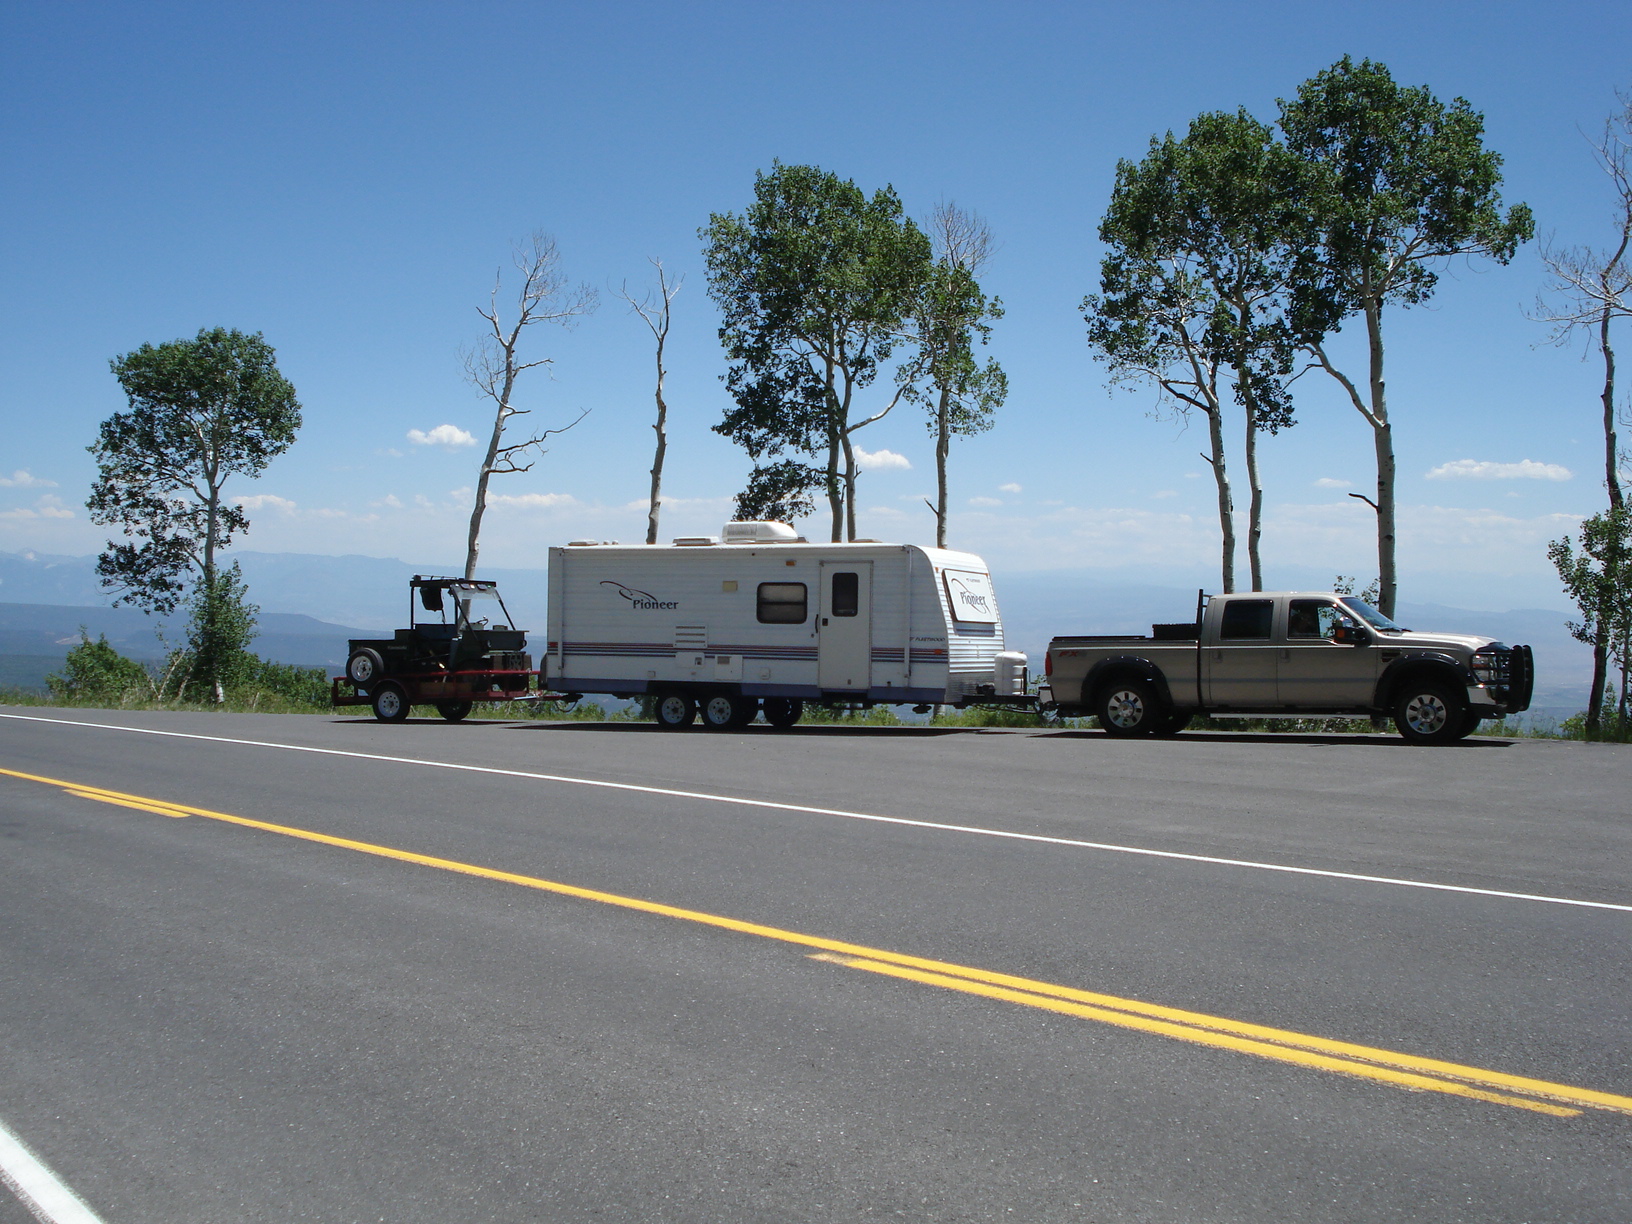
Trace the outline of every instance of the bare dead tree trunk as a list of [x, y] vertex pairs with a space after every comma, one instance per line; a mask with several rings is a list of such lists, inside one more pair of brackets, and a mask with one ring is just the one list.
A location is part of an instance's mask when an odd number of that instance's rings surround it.
[[560, 257], [553, 237], [535, 231], [527, 244], [514, 247], [514, 267], [523, 275], [513, 322], [501, 322], [498, 298], [503, 278], [502, 270], [496, 276], [488, 307], [477, 309], [490, 328], [479, 347], [465, 355], [466, 375], [495, 405], [494, 422], [478, 478], [468, 533], [465, 578], [475, 577], [490, 478], [494, 475], [530, 471], [534, 463], [519, 464], [518, 457], [531, 448], [543, 453], [542, 443], [549, 437], [574, 427], [586, 413], [564, 426], [529, 435], [523, 442], [506, 443], [503, 436], [512, 418], [532, 411], [514, 407], [512, 396], [518, 377], [528, 369], [553, 364], [551, 357], [522, 362], [518, 350], [525, 328], [546, 321], [570, 327], [577, 318], [594, 310], [597, 304], [597, 292], [588, 285], [570, 286], [560, 268]]
[[656, 418], [653, 425], [656, 436], [655, 454], [652, 468], [646, 544], [658, 543], [662, 478], [667, 442], [666, 427], [667, 409], [664, 394], [665, 377], [664, 354], [671, 321], [671, 303], [683, 284], [683, 278], [670, 285], [661, 260], [652, 257], [651, 262], [658, 274], [658, 290], [655, 298], [649, 293], [638, 301], [624, 288], [621, 295], [652, 331], [655, 341], [656, 382], [655, 387]]

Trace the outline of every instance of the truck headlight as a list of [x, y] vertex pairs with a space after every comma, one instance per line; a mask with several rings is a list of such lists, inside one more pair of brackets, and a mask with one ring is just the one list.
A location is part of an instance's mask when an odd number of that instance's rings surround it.
[[1493, 654], [1480, 652], [1473, 655], [1471, 662], [1471, 668], [1474, 678], [1479, 684], [1488, 686], [1495, 678], [1498, 668], [1497, 660]]

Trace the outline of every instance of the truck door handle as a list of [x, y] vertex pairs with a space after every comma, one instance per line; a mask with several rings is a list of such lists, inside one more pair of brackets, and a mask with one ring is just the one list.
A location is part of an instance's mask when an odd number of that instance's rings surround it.
[[825, 617], [821, 618], [821, 626], [827, 626], [829, 622], [828, 618]]

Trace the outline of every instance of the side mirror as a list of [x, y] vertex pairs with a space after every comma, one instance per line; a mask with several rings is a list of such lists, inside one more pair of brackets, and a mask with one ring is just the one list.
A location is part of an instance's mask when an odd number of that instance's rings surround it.
[[1339, 624], [1333, 628], [1332, 640], [1336, 643], [1358, 646], [1368, 645], [1371, 637], [1366, 630], [1358, 626], [1346, 624]]

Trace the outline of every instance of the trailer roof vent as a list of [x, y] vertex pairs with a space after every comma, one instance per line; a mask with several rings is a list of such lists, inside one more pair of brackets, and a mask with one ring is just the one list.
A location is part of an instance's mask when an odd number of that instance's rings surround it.
[[741, 544], [745, 543], [760, 544], [804, 542], [790, 524], [773, 521], [742, 521], [726, 523], [722, 529], [722, 541], [727, 544]]
[[672, 540], [673, 545], [680, 546], [711, 546], [719, 543], [718, 538], [713, 536], [687, 536], [685, 537], [677, 537]]
[[592, 539], [576, 539], [568, 542], [568, 547], [579, 547], [594, 546], [600, 542]]

